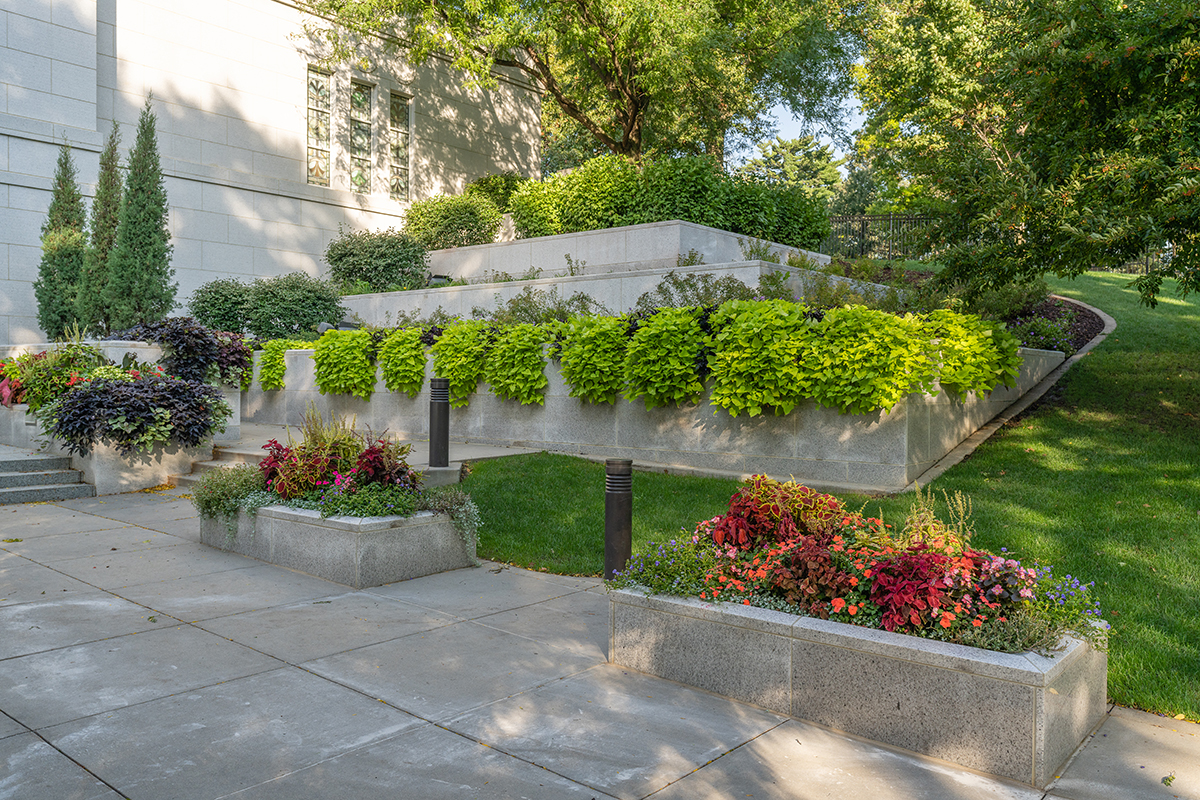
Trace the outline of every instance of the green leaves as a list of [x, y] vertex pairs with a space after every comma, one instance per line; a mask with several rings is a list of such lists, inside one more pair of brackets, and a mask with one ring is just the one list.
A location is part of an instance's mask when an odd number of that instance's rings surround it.
[[579, 398], [589, 403], [614, 403], [625, 385], [626, 322], [624, 318], [575, 316], [570, 319], [563, 332], [564, 339], [560, 353], [562, 377], [570, 388], [570, 396]]
[[274, 339], [264, 343], [259, 360], [259, 378], [261, 390], [272, 391], [285, 388], [284, 377], [286, 370], [285, 351], [291, 349], [309, 349], [313, 346], [311, 342], [283, 339]]
[[708, 341], [713, 352], [709, 359], [713, 380], [711, 404], [736, 416], [744, 412], [753, 418], [770, 409], [777, 415], [789, 414], [801, 399], [801, 369], [798, 358], [804, 331], [813, 324], [805, 319], [803, 305], [779, 300], [767, 301], [730, 301], [721, 306], [709, 319], [713, 332]]
[[465, 407], [468, 403], [470, 395], [476, 391], [479, 380], [483, 377], [490, 341], [485, 323], [474, 321], [462, 321], [447, 327], [432, 348], [434, 359], [434, 371], [437, 376], [449, 380], [450, 403], [452, 407]]
[[374, 390], [376, 379], [376, 370], [371, 333], [363, 330], [349, 331], [329, 330], [317, 341], [312, 357], [315, 364], [315, 381], [321, 393], [351, 394], [364, 400], [369, 400]]
[[423, 385], [426, 365], [425, 347], [421, 341], [422, 331], [419, 327], [398, 329], [387, 336], [379, 352], [379, 362], [387, 390], [393, 392], [404, 391], [412, 399], [418, 395]]
[[663, 406], [693, 402], [704, 389], [696, 370], [706, 340], [696, 318], [697, 310], [690, 308], [663, 308], [643, 322], [634, 334], [627, 351], [625, 365], [627, 387], [624, 395], [629, 401], [642, 396], [647, 409]]
[[551, 338], [545, 326], [524, 323], [510, 326], [504, 329], [496, 336], [486, 361], [485, 378], [495, 395], [504, 399], [515, 399], [524, 404], [544, 404], [544, 391], [549, 382], [544, 373], [545, 358], [543, 354], [543, 347]]

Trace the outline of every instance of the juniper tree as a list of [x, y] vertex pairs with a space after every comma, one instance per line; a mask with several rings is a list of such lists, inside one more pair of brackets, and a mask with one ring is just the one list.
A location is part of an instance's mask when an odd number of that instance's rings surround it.
[[60, 149], [53, 184], [51, 201], [46, 220], [41, 229], [43, 253], [39, 267], [39, 276], [33, 285], [38, 307], [38, 323], [50, 338], [60, 338], [67, 328], [76, 322], [75, 300], [85, 252], [85, 209], [77, 181], [77, 172], [69, 143], [64, 141]]
[[122, 193], [118, 148], [120, 140], [118, 125], [114, 119], [112, 128], [100, 157], [98, 181], [91, 211], [90, 241], [77, 295], [76, 311], [81, 323], [96, 332], [107, 333], [110, 329], [110, 310], [103, 297], [108, 280], [108, 261], [115, 241], [118, 225]]
[[109, 310], [109, 325], [117, 329], [164, 318], [172, 310], [178, 285], [170, 281], [175, 272], [170, 268], [171, 247], [168, 226], [168, 203], [157, 145], [156, 121], [149, 96], [139, 118], [135, 141], [129, 155], [125, 188], [121, 203], [116, 237], [108, 261], [108, 280], [103, 293], [104, 301]]

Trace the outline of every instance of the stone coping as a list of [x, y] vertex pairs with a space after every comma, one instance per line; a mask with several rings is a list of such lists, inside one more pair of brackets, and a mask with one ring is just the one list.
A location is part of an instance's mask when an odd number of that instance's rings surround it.
[[259, 508], [257, 516], [297, 522], [301, 522], [349, 531], [366, 531], [385, 530], [404, 526], [410, 520], [436, 516], [432, 511], [421, 511], [408, 515], [393, 515], [381, 517], [365, 517], [335, 516], [322, 518], [319, 511], [308, 509], [299, 509], [286, 506], [273, 505]]

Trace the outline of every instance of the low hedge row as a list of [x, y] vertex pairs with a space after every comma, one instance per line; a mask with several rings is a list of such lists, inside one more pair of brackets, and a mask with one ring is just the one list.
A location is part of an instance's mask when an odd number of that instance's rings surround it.
[[[695, 402], [711, 378], [711, 404], [733, 415], [786, 414], [806, 398], [848, 414], [890, 409], [911, 393], [945, 389], [960, 396], [1014, 384], [1020, 363], [1017, 340], [999, 324], [951, 311], [899, 316], [855, 305], [819, 312], [785, 300], [733, 300], [716, 307], [667, 308], [617, 317], [572, 317], [567, 323], [498, 325], [476, 320], [456, 322], [441, 330], [402, 329], [394, 332], [328, 331], [313, 352], [317, 385], [323, 393], [350, 393], [368, 400], [374, 387], [377, 367], [382, 367], [389, 390], [416, 394], [422, 386], [426, 347], [432, 339], [433, 373], [450, 380], [451, 404], [464, 407], [482, 379], [498, 397], [540, 404], [544, 401], [546, 352], [559, 359], [571, 395], [592, 403], [614, 403], [619, 394], [629, 400], [641, 398], [649, 408]], [[261, 376], [264, 390], [282, 387], [282, 349], [294, 343], [267, 344]]]

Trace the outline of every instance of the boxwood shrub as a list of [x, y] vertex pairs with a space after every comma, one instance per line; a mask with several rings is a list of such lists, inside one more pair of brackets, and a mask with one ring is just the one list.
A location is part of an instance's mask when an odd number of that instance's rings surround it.
[[407, 214], [404, 232], [429, 250], [484, 244], [493, 242], [501, 224], [502, 214], [493, 202], [479, 192], [457, 196], [437, 196], [413, 203]]
[[429, 260], [426, 248], [414, 237], [391, 228], [383, 231], [351, 231], [339, 229], [339, 235], [330, 242], [325, 254], [331, 280], [342, 287], [361, 281], [373, 292], [395, 291], [422, 287], [426, 284]]

